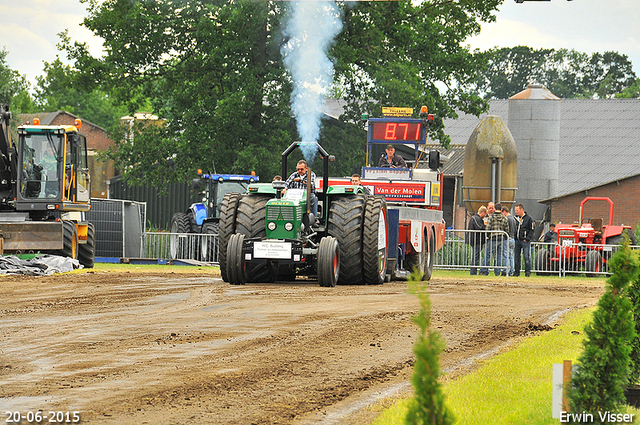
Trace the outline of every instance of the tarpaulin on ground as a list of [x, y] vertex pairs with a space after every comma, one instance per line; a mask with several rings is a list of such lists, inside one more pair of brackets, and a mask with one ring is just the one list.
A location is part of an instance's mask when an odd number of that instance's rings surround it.
[[83, 267], [77, 260], [66, 257], [51, 255], [45, 255], [26, 260], [13, 256], [4, 256], [0, 257], [0, 275], [19, 275], [42, 276], [48, 276], [57, 273], [62, 273], [71, 271], [75, 269], [79, 269]]

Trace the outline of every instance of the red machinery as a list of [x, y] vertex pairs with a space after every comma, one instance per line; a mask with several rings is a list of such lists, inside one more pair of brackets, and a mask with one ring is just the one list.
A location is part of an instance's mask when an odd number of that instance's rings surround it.
[[[622, 243], [625, 233], [629, 238], [633, 246], [636, 242], [636, 238], [630, 226], [613, 225], [613, 217], [614, 203], [609, 197], [587, 197], [580, 202], [579, 217], [579, 224], [557, 224], [555, 230], [558, 235], [558, 245], [546, 250], [541, 250], [538, 254], [536, 262], [538, 270], [555, 272], [561, 269], [569, 271], [577, 271], [584, 269], [587, 276], [592, 277], [601, 272], [614, 251], [614, 246]], [[603, 218], [594, 218], [587, 220], [583, 220], [584, 206], [589, 201], [605, 201], [609, 203], [609, 211], [608, 224], [603, 224]]]

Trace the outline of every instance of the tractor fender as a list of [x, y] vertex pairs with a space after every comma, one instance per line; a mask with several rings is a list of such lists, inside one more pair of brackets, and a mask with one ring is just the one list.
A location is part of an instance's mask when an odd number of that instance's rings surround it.
[[623, 232], [625, 228], [624, 226], [614, 225], [610, 226], [605, 226], [607, 227], [603, 230], [603, 234], [602, 236], [604, 241], [605, 239], [612, 237], [622, 235]]
[[201, 226], [204, 222], [208, 215], [207, 211], [207, 207], [202, 203], [194, 203], [189, 207], [189, 211], [191, 211], [192, 212], [198, 226]]

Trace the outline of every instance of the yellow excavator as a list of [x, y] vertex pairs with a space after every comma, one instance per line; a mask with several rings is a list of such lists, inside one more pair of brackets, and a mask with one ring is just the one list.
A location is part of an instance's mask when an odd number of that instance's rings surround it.
[[7, 105], [3, 103], [0, 107], [0, 253], [39, 253], [59, 255], [76, 259], [85, 267], [94, 267], [95, 228], [85, 218], [85, 214], [90, 208], [91, 181], [87, 161], [87, 139], [80, 131], [82, 124], [81, 119], [76, 119], [74, 125], [41, 125], [36, 117], [31, 124], [19, 126], [17, 130], [18, 138], [17, 144], [12, 143], [10, 128], [11, 114]]

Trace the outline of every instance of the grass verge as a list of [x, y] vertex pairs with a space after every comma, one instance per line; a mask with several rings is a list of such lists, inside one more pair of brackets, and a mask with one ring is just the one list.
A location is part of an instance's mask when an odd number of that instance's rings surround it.
[[[513, 350], [498, 355], [482, 362], [482, 366], [475, 372], [444, 384], [444, 392], [447, 398], [446, 402], [454, 414], [457, 424], [472, 425], [514, 425], [529, 424], [533, 425], [558, 424], [560, 420], [551, 418], [552, 364], [568, 360], [575, 362], [582, 350], [583, 328], [592, 316], [593, 309], [584, 309], [571, 311], [565, 317], [562, 324], [551, 331], [526, 339]], [[407, 409], [407, 400], [401, 400], [386, 410], [371, 425], [403, 425]], [[634, 423], [640, 423], [638, 420], [640, 411], [628, 407], [628, 413], [636, 414]]]
[[216, 276], [220, 275], [218, 266], [194, 266], [172, 265], [144, 264], [127, 264], [105, 263], [95, 263], [94, 267], [89, 269], [85, 268], [73, 271], [72, 273], [82, 274], [83, 273], [140, 273], [165, 273], [169, 274], [174, 273], [188, 274], [193, 273], [195, 274], [210, 273]]

